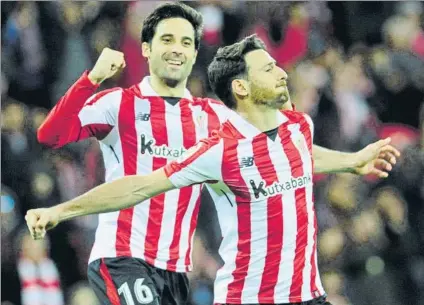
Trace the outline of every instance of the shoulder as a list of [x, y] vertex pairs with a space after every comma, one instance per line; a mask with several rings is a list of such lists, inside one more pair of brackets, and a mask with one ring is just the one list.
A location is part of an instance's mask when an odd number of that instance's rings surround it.
[[210, 115], [218, 116], [218, 117], [221, 122], [225, 122], [233, 113], [234, 115], [234, 111], [226, 106], [223, 102], [214, 99], [208, 98], [196, 98], [194, 101], [194, 105], [196, 105], [200, 106], [203, 111]]
[[114, 103], [118, 103], [121, 101], [122, 97], [123, 89], [119, 87], [114, 87], [114, 88], [103, 90], [99, 92], [94, 94], [85, 102], [85, 106], [102, 103], [101, 104], [109, 103], [113, 104]]

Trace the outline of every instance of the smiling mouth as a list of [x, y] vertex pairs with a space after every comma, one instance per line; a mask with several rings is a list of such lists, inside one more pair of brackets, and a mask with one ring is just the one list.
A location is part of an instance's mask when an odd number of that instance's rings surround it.
[[169, 65], [178, 67], [182, 66], [183, 62], [178, 60], [166, 60], [166, 61]]

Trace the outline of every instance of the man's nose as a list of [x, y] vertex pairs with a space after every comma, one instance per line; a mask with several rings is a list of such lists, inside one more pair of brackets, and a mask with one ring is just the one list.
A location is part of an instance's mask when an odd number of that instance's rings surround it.
[[182, 44], [178, 43], [174, 43], [171, 47], [171, 52], [176, 54], [179, 55], [183, 54], [183, 48]]

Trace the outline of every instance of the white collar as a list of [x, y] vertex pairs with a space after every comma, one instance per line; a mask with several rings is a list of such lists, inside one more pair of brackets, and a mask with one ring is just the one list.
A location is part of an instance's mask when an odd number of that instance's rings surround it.
[[[142, 96], [160, 96], [152, 87], [150, 84], [150, 81], [151, 77], [149, 76], [145, 76], [142, 81], [138, 84]], [[184, 94], [183, 98], [193, 101], [193, 98], [191, 94], [187, 88], [184, 89]]]
[[[262, 133], [261, 131], [236, 112], [235, 115], [229, 116], [228, 120], [245, 138], [249, 138], [254, 137]], [[277, 111], [276, 116], [277, 114], [278, 127], [289, 120], [285, 114], [281, 111]]]

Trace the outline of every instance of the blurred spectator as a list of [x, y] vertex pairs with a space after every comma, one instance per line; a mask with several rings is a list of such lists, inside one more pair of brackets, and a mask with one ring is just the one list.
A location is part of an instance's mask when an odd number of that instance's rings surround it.
[[47, 56], [46, 49], [43, 42], [39, 21], [40, 15], [38, 5], [34, 2], [18, 2], [8, 17], [2, 36], [2, 70], [8, 78], [9, 86], [9, 95], [16, 99], [20, 100], [27, 104], [49, 107], [50, 103], [49, 91], [45, 82], [45, 72], [47, 65]]
[[40, 241], [34, 241], [24, 227], [23, 230], [18, 236], [17, 241], [19, 252], [19, 256], [17, 266], [19, 277], [21, 284], [21, 291], [22, 305], [37, 305], [41, 303], [45, 304], [58, 305], [64, 304], [63, 294], [60, 285], [60, 280], [58, 271], [55, 264], [49, 256], [49, 243], [47, 238]]
[[304, 3], [295, 3], [291, 4], [282, 2], [268, 2], [267, 4], [263, 3], [258, 3], [255, 5], [264, 5], [269, 10], [265, 18], [257, 20], [259, 21], [252, 24], [252, 28], [248, 32], [257, 34], [265, 43], [269, 52], [281, 67], [288, 70], [306, 55], [307, 51], [308, 32], [309, 26], [308, 13]]

